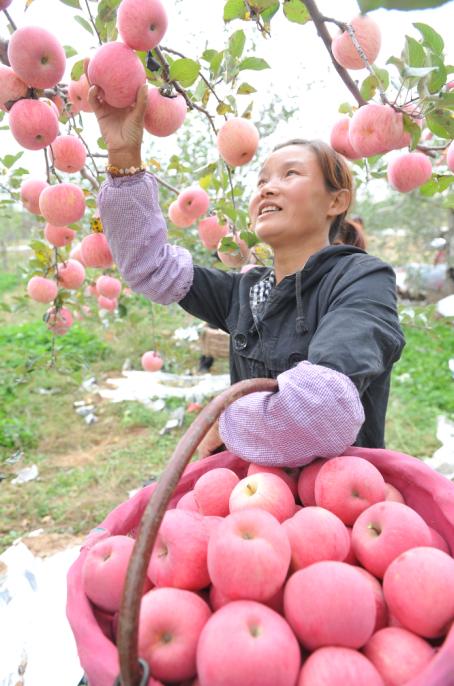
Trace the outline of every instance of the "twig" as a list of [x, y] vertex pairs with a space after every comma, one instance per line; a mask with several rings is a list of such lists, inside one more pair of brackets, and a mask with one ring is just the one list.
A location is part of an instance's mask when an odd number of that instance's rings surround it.
[[99, 190], [100, 186], [99, 181], [90, 173], [89, 169], [85, 166], [80, 170], [81, 177], [89, 181], [92, 187], [95, 191]]
[[14, 22], [6, 9], [3, 10], [3, 11], [7, 18], [10, 24], [14, 31], [18, 30], [17, 29], [15, 22]]
[[342, 66], [338, 64], [333, 55], [331, 47], [332, 39], [324, 23], [323, 18], [314, 0], [300, 0], [306, 7], [316, 28], [318, 33], [330, 55], [334, 67], [360, 106], [367, 104], [367, 102], [362, 96], [357, 86], [348, 73]]
[[0, 38], [0, 60], [4, 65], [9, 66], [10, 66], [10, 62], [9, 62], [7, 54], [8, 46], [8, 41], [4, 39]]
[[191, 100], [186, 91], [177, 81], [170, 79], [170, 72], [169, 65], [166, 60], [159, 47], [155, 47], [154, 51], [163, 69], [163, 79], [174, 87], [176, 91], [183, 95], [189, 108], [191, 109], [195, 109], [201, 112], [207, 117], [216, 136], [217, 134], [217, 130], [215, 126], [213, 117], [208, 111], [195, 103]]
[[45, 155], [46, 161], [46, 169], [51, 171], [57, 179], [59, 183], [62, 183], [62, 179], [60, 177], [57, 173], [54, 164], [54, 159], [52, 145], [51, 143], [49, 146], [51, 153], [51, 164], [49, 165], [48, 155], [47, 150], [47, 148], [44, 148]]
[[[220, 105], [222, 101], [218, 96], [216, 92], [211, 84], [205, 76], [200, 72], [200, 76], [207, 86], [207, 88], [211, 91]], [[161, 45], [160, 48], [164, 51], [170, 53], [168, 54], [173, 54], [184, 59], [187, 57], [181, 53], [172, 49], [170, 49]]]
[[50, 185], [51, 184], [50, 169], [48, 157], [46, 148], [43, 149], [45, 159], [46, 169], [46, 173], [47, 181], [49, 184]]
[[266, 28], [266, 26], [261, 20], [260, 14], [252, 8], [247, 0], [244, 0], [244, 3], [248, 12], [250, 16], [256, 23], [257, 27], [264, 37], [270, 37], [270, 32]]
[[87, 0], [85, 0], [85, 4], [90, 18], [90, 20], [95, 30], [100, 45], [102, 45], [102, 41], [94, 20]]

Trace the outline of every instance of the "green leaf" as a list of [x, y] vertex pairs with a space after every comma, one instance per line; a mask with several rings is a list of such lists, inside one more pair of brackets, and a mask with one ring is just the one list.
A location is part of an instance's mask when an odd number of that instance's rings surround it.
[[338, 111], [343, 114], [352, 114], [353, 112], [353, 108], [351, 104], [347, 102], [344, 102], [339, 106]]
[[379, 68], [375, 66], [371, 66], [375, 74], [378, 78], [381, 84], [383, 90], [386, 91], [389, 86], [389, 72], [385, 69]]
[[80, 0], [60, 0], [62, 3], [73, 8], [78, 9], [80, 10], [81, 8], [79, 1]]
[[411, 67], [424, 67], [426, 63], [426, 54], [423, 46], [416, 40], [410, 36], [406, 36], [405, 49], [404, 47], [403, 58], [407, 64]]
[[395, 66], [398, 70], [401, 76], [405, 68], [405, 64], [403, 60], [399, 58], [392, 56], [387, 60], [386, 64], [391, 64]]
[[436, 67], [436, 69], [430, 76], [428, 80], [428, 88], [431, 93], [438, 93], [446, 82], [447, 78], [447, 73], [444, 64], [443, 60], [438, 54], [432, 53], [430, 57], [432, 65]]
[[437, 69], [436, 67], [404, 67], [402, 74], [403, 78], [409, 78], [413, 77], [418, 78], [422, 78], [426, 76]]
[[429, 129], [438, 136], [449, 139], [454, 138], [454, 114], [450, 110], [441, 108], [436, 108], [427, 113], [426, 114], [426, 124]]
[[224, 102], [222, 102], [217, 105], [216, 110], [217, 114], [222, 115], [223, 115], [229, 112], [233, 112], [233, 111], [232, 107], [228, 104]]
[[65, 53], [66, 58], [69, 58], [74, 56], [78, 54], [76, 49], [71, 46], [67, 45], [63, 46]]
[[273, 5], [272, 5], [267, 9], [261, 12], [261, 16], [265, 23], [265, 25], [269, 25], [269, 23], [273, 17], [278, 11], [280, 7], [280, 3], [279, 0], [276, 0]]
[[82, 27], [93, 35], [94, 35], [94, 31], [92, 25], [83, 17], [79, 15], [74, 16], [74, 18]]
[[450, 209], [454, 209], [454, 193], [450, 193], [447, 197], [444, 198], [443, 202], [443, 206], [446, 208]]
[[283, 8], [284, 14], [289, 21], [301, 24], [307, 23], [311, 18], [309, 12], [306, 7], [301, 0], [284, 0]]
[[261, 13], [265, 11], [271, 7], [275, 4], [275, 0], [249, 0], [249, 5], [251, 9], [257, 13]]
[[246, 38], [244, 31], [240, 29], [232, 34], [229, 39], [229, 51], [232, 57], [237, 58], [241, 57], [244, 49]]
[[239, 70], [261, 70], [270, 68], [269, 64], [265, 60], [261, 58], [255, 57], [248, 57], [243, 60], [239, 65]]
[[417, 22], [412, 24], [420, 33], [422, 36], [424, 45], [430, 48], [436, 53], [440, 55], [443, 53], [444, 47], [444, 42], [442, 37], [430, 26], [424, 23], [419, 23]]
[[107, 149], [107, 145], [103, 137], [99, 137], [97, 140], [97, 144], [100, 149], [105, 150]]
[[224, 7], [224, 11], [223, 18], [226, 23], [235, 19], [245, 19], [247, 12], [246, 7], [243, 0], [227, 0], [227, 1]]
[[1, 161], [6, 168], [9, 169], [14, 165], [16, 161], [21, 158], [23, 154], [23, 150], [15, 155], [8, 154], [3, 158], [1, 158]]
[[200, 71], [200, 64], [192, 59], [186, 58], [180, 58], [173, 62], [170, 67], [170, 78], [173, 80], [177, 80], [184, 87], [190, 87], [196, 80]]
[[245, 82], [244, 82], [238, 87], [237, 92], [237, 94], [248, 94], [248, 95], [253, 93], [257, 91], [256, 90], [255, 88], [249, 84]]
[[239, 247], [232, 237], [228, 236], [224, 236], [221, 240], [219, 247], [219, 252], [239, 252]]
[[451, 0], [358, 0], [359, 7], [362, 13], [380, 8], [401, 10], [405, 11], [409, 11], [417, 9], [423, 9], [437, 7], [449, 2]]
[[360, 90], [361, 95], [365, 100], [369, 100], [374, 97], [379, 84], [377, 77], [374, 75], [370, 75], [366, 77], [361, 85]]
[[260, 243], [260, 239], [258, 237], [255, 233], [255, 232], [247, 230], [244, 230], [240, 232], [240, 238], [245, 241], [248, 247], [251, 248]]
[[219, 74], [219, 73], [222, 63], [224, 56], [224, 52], [222, 51], [215, 54], [210, 63], [210, 69], [211, 73], [215, 79]]
[[77, 61], [73, 66], [71, 70], [71, 79], [75, 81], [78, 81], [84, 72], [84, 59]]
[[415, 149], [421, 137], [421, 127], [416, 123], [412, 117], [407, 114], [403, 114], [403, 127], [406, 132], [410, 133], [411, 138], [410, 147], [411, 151]]
[[213, 58], [216, 54], [218, 54], [216, 50], [212, 49], [208, 49], [203, 52], [201, 59], [210, 63]]
[[116, 21], [117, 9], [120, 4], [121, 0], [101, 0], [98, 7], [97, 20], [100, 25]]

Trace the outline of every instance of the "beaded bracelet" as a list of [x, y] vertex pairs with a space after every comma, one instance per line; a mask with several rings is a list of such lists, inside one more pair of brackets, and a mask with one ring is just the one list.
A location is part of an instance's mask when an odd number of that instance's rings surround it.
[[142, 162], [139, 167], [132, 166], [128, 168], [120, 168], [110, 164], [107, 165], [106, 170], [111, 176], [131, 176], [146, 170], [145, 166]]

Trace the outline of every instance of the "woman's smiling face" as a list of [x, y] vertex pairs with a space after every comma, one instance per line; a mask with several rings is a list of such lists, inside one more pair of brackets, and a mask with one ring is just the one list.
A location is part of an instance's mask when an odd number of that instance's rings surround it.
[[249, 205], [249, 211], [252, 227], [263, 241], [273, 247], [303, 241], [312, 238], [318, 238], [324, 243], [328, 244], [329, 227], [334, 216], [333, 205], [334, 193], [327, 190], [322, 172], [315, 153], [307, 145], [288, 145], [273, 152], [266, 160], [259, 175], [257, 186]]

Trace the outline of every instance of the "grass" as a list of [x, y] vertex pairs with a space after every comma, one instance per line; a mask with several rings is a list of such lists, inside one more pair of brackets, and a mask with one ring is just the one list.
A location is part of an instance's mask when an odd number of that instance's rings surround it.
[[[106, 403], [94, 392], [81, 389], [82, 382], [94, 376], [100, 386], [111, 376], [119, 376], [125, 360], [138, 370], [143, 350], [158, 349], [165, 360], [165, 370], [177, 373], [196, 372], [200, 350], [198, 343], [177, 342], [173, 338], [174, 329], [199, 323], [177, 306], [159, 307], [138, 296], [123, 300], [122, 305], [128, 309], [128, 318], [111, 318], [102, 326], [96, 317], [87, 318], [83, 325], [76, 323], [66, 336], [56, 339], [56, 363], [52, 366], [52, 339], [41, 320], [41, 306], [27, 303], [14, 310], [24, 286], [3, 273], [0, 280], [6, 312], [0, 312], [0, 473], [2, 477], [0, 492], [0, 550], [28, 531], [43, 527], [47, 533], [84, 534], [103, 520], [108, 512], [128, 497], [128, 492], [160, 474], [177, 442], [194, 417], [186, 413], [183, 427], [161, 436], [159, 432], [181, 401], [174, 399], [167, 401], [165, 410], [154, 412], [142, 404], [132, 402]], [[439, 444], [436, 438], [436, 416], [452, 413], [452, 380], [447, 366], [452, 346], [452, 326], [447, 319], [437, 319], [432, 308], [415, 308], [415, 317], [406, 316], [403, 321], [407, 342], [402, 358], [395, 367], [387, 421], [387, 444], [391, 448], [421, 457], [432, 454]], [[89, 426], [75, 413], [74, 404], [78, 399], [93, 403], [98, 421]], [[11, 480], [18, 470], [33, 463], [38, 466], [39, 478], [22, 485], [12, 485]], [[217, 360], [212, 372], [223, 373], [227, 370], [227, 360]], [[15, 465], [5, 462], [17, 450], [24, 454]]]

